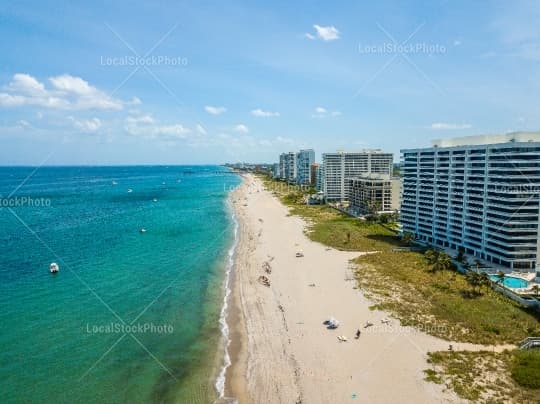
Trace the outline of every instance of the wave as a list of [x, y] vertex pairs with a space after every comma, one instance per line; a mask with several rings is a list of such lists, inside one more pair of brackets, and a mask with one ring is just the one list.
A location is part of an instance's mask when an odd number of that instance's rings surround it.
[[232, 220], [234, 224], [234, 240], [232, 245], [228, 252], [228, 259], [225, 276], [224, 287], [225, 293], [219, 321], [222, 338], [224, 342], [224, 354], [223, 363], [220, 371], [215, 383], [215, 387], [219, 396], [218, 400], [225, 400], [225, 393], [226, 371], [231, 364], [231, 360], [228, 348], [230, 344], [229, 327], [227, 323], [228, 307], [229, 296], [231, 292], [230, 283], [231, 273], [234, 266], [234, 259], [238, 241], [238, 230], [239, 224], [229, 199], [229, 204], [232, 214]]

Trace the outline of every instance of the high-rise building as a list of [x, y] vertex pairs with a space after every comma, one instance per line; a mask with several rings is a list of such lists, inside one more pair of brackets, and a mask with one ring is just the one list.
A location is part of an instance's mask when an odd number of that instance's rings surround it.
[[403, 196], [401, 211], [403, 231], [413, 233], [417, 239], [433, 245], [462, 251], [479, 259], [508, 268], [529, 271], [538, 269], [538, 257], [540, 253], [540, 229], [539, 225], [540, 203], [540, 132], [528, 133], [521, 132], [502, 135], [478, 136], [435, 141], [432, 148], [402, 150]]
[[393, 178], [385, 174], [382, 175], [373, 174], [365, 176], [349, 179], [349, 196], [350, 208], [360, 214], [366, 214], [374, 212], [381, 213], [390, 213], [399, 210], [400, 206], [401, 180], [398, 178]]
[[345, 152], [341, 151], [334, 153], [327, 153], [323, 154], [323, 166], [324, 178], [323, 189], [326, 201], [344, 201], [348, 198], [350, 184], [348, 180], [354, 178], [366, 175], [375, 174], [391, 175], [393, 166], [393, 154], [389, 153], [385, 153], [379, 150], [368, 150], [359, 152]]
[[317, 185], [320, 163], [312, 163], [310, 166], [310, 185], [314, 187], [318, 186]]
[[280, 157], [280, 163], [281, 161], [281, 156], [283, 156], [283, 166], [281, 178], [289, 183], [295, 183], [297, 176], [297, 165], [296, 161], [297, 161], [295, 152], [289, 152], [283, 153]]
[[315, 153], [313, 149], [307, 149], [305, 150], [300, 150], [296, 155], [296, 183], [302, 185], [307, 185], [311, 184], [311, 166], [315, 161]]

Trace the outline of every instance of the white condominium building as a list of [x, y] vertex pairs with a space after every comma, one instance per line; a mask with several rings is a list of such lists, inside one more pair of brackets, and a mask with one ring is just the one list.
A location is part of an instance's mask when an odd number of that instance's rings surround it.
[[540, 132], [529, 133], [520, 132], [502, 135], [478, 136], [435, 141], [432, 148], [402, 150], [403, 194], [401, 217], [403, 231], [413, 233], [417, 239], [434, 245], [463, 251], [482, 260], [513, 269], [532, 271], [538, 268], [537, 258], [540, 254], [539, 234], [540, 192]]
[[296, 155], [296, 183], [302, 185], [307, 185], [311, 184], [311, 166], [315, 161], [315, 153], [313, 149], [307, 149], [305, 150], [300, 150]]
[[325, 198], [328, 202], [337, 201], [344, 201], [348, 198], [350, 184], [348, 180], [354, 178], [371, 174], [376, 174], [391, 175], [393, 168], [393, 154], [389, 153], [385, 153], [379, 150], [369, 150], [358, 152], [345, 152], [327, 153], [323, 154], [323, 164], [322, 169], [324, 177], [323, 189]]
[[290, 183], [296, 182], [297, 174], [297, 157], [295, 152], [284, 153], [280, 154], [279, 167], [279, 178], [286, 181]]

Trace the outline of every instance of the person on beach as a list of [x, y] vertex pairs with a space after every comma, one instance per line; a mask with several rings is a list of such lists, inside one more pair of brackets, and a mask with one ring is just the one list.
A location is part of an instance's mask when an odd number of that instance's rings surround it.
[[355, 336], [356, 339], [360, 339], [359, 338], [361, 334], [361, 333], [360, 329], [357, 329]]

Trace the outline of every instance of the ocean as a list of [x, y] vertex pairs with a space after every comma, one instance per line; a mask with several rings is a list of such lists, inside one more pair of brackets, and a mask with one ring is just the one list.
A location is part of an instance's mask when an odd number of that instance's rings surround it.
[[[146, 166], [142, 167], [0, 167], [0, 325], [0, 402], [110, 403], [117, 402], [154, 402], [213, 403], [223, 380], [216, 382], [224, 361], [222, 308], [235, 234], [235, 223], [227, 197], [230, 190], [240, 183], [240, 179], [225, 168], [214, 166]], [[60, 272], [54, 275], [48, 271], [52, 262], [59, 264]]]

